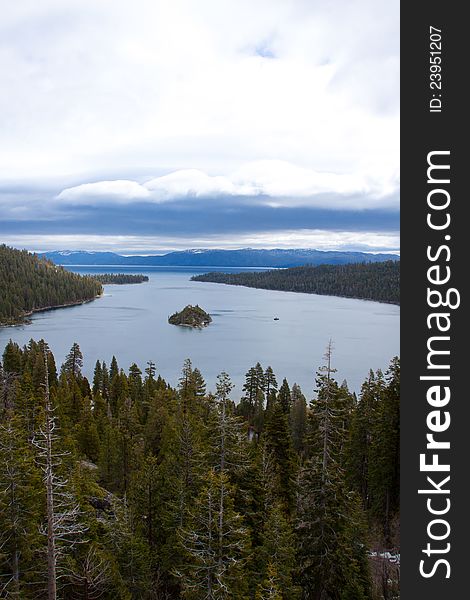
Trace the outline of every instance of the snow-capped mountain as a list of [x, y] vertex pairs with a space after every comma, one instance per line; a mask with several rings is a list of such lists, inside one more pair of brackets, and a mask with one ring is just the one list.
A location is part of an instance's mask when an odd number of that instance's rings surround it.
[[235, 250], [207, 249], [194, 249], [172, 252], [161, 255], [124, 256], [111, 252], [66, 250], [43, 253], [42, 255], [61, 265], [155, 266], [189, 266], [250, 267], [289, 267], [307, 264], [344, 264], [358, 262], [378, 262], [388, 260], [399, 260], [399, 256], [391, 254], [373, 254], [357, 252], [323, 251], [311, 249], [254, 249], [247, 248]]

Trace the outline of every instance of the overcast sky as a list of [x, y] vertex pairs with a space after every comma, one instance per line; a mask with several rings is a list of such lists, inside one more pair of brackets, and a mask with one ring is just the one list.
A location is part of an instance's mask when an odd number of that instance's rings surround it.
[[109, 0], [20, 0], [1, 3], [0, 36], [0, 70], [3, 78], [0, 99], [0, 241], [32, 249], [102, 249], [129, 252], [205, 247], [307, 247], [327, 249], [392, 250], [399, 249], [399, 0]]

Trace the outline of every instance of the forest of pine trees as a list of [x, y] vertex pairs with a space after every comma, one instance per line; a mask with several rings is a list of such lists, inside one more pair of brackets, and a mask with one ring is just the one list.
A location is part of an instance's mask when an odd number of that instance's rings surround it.
[[11, 341], [6, 345], [0, 370], [0, 598], [97, 599], [384, 600], [398, 598], [398, 567], [368, 555], [369, 551], [398, 549], [399, 473], [399, 359], [393, 359], [387, 372], [370, 372], [358, 397], [335, 379], [334, 356], [330, 343], [317, 374], [313, 398], [309, 403], [302, 390], [258, 363], [247, 371], [242, 400], [235, 398], [228, 373], [220, 373], [214, 393], [208, 392], [201, 372], [186, 359], [177, 388], [170, 387], [157, 373], [157, 366], [150, 360], [143, 371], [135, 363], [125, 372], [113, 357], [109, 364], [97, 360], [92, 381], [82, 374], [83, 357], [78, 344], [74, 344], [60, 369], [43, 340], [20, 347]]
[[98, 281], [90, 277], [72, 273], [46, 259], [37, 256], [25, 250], [21, 251], [0, 244], [0, 325], [15, 323], [32, 312], [46, 308], [78, 303], [90, 300], [102, 293], [102, 286]]
[[341, 265], [334, 265], [324, 264], [316, 266], [303, 266], [257, 272], [231, 273], [214, 272], [193, 276], [191, 280], [206, 282], [223, 283], [231, 285], [238, 285], [263, 289], [286, 291], [338, 296], [371, 300], [388, 303], [399, 304], [400, 300], [400, 261], [386, 261], [374, 263], [357, 263]]
[[134, 284], [141, 283], [149, 281], [149, 277], [145, 275], [140, 274], [118, 273], [105, 273], [101, 274], [90, 275], [90, 277], [102, 284], [119, 284], [117, 285], [126, 284]]

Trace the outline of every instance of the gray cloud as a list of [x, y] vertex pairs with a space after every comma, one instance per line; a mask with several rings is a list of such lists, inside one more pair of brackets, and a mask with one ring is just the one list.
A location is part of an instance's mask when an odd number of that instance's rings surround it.
[[4, 235], [148, 235], [163, 230], [185, 240], [190, 220], [202, 235], [262, 233], [302, 230], [397, 231], [399, 146], [398, 85], [399, 4], [397, 0], [339, 0], [320, 2], [305, 0], [175, 0], [171, 2], [112, 0], [41, 0], [24, 0], [3, 5], [0, 26], [0, 67], [6, 92], [0, 96], [0, 231]]

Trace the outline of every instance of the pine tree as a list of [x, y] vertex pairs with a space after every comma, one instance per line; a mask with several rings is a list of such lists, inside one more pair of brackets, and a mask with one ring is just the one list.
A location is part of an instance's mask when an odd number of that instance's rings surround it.
[[381, 521], [385, 539], [387, 545], [391, 543], [391, 520], [397, 513], [399, 509], [399, 474], [400, 454], [399, 450], [400, 400], [400, 388], [399, 384], [400, 370], [399, 358], [394, 358], [386, 374], [387, 383], [377, 407], [377, 416], [373, 430], [373, 437], [370, 450], [369, 488], [371, 497], [371, 508], [373, 512]]
[[196, 398], [203, 398], [206, 393], [206, 384], [204, 379], [199, 369], [194, 367], [192, 374], [192, 379], [191, 384], [195, 394]]
[[299, 544], [300, 578], [306, 597], [316, 600], [327, 598], [340, 600], [342, 592], [353, 584], [357, 600], [367, 598], [368, 590], [366, 585], [367, 575], [361, 571], [361, 564], [353, 555], [352, 546], [357, 543], [364, 545], [364, 540], [357, 540], [357, 527], [353, 522], [358, 513], [355, 501], [347, 492], [341, 465], [345, 431], [345, 403], [344, 394], [332, 377], [334, 370], [331, 365], [332, 355], [332, 345], [330, 341], [325, 357], [327, 363], [319, 369], [317, 380], [317, 399], [312, 405], [309, 440], [310, 448], [310, 458], [301, 470], [298, 483], [297, 530]]
[[239, 405], [239, 413], [247, 419], [251, 426], [257, 415], [259, 422], [260, 416], [262, 419], [262, 412], [264, 408], [264, 392], [265, 388], [264, 373], [259, 361], [254, 367], [250, 368], [245, 377], [245, 383], [243, 387], [244, 395]]
[[103, 360], [102, 367], [102, 393], [103, 397], [107, 402], [109, 405], [110, 393], [110, 379], [109, 372], [107, 368], [106, 364]]
[[288, 508], [291, 502], [291, 479], [294, 473], [294, 465], [288, 429], [287, 418], [280, 403], [276, 403], [270, 413], [266, 424], [265, 433], [267, 448], [271, 454], [274, 462], [274, 466], [279, 477], [279, 493], [280, 497]]
[[246, 584], [243, 574], [243, 565], [248, 549], [249, 540], [248, 533], [239, 514], [235, 512], [233, 504], [233, 493], [225, 473], [217, 473], [211, 468], [206, 477], [205, 484], [197, 499], [187, 527], [180, 529], [181, 542], [188, 559], [177, 575], [181, 580], [183, 598], [194, 599], [220, 600], [224, 598], [245, 598]]
[[349, 487], [360, 495], [364, 508], [369, 510], [372, 500], [369, 488], [371, 460], [371, 448], [377, 415], [377, 410], [383, 395], [383, 391], [385, 383], [380, 371], [376, 376], [371, 369], [368, 379], [362, 385], [359, 401], [353, 413], [347, 447], [346, 463], [347, 467], [347, 479]]
[[100, 446], [100, 439], [90, 400], [87, 398], [84, 403], [83, 410], [79, 423], [77, 425], [77, 431], [76, 436], [78, 448], [81, 455], [86, 457], [93, 462], [95, 463], [99, 460]]
[[152, 361], [147, 361], [147, 366], [145, 370], [146, 375], [148, 379], [155, 379], [156, 371], [156, 366], [154, 362]]
[[3, 369], [5, 373], [14, 373], [19, 374], [21, 371], [21, 352], [18, 344], [10, 339], [4, 350], [3, 355]]
[[284, 378], [280, 387], [278, 397], [278, 402], [280, 403], [285, 414], [288, 415], [290, 411], [292, 403], [291, 395], [291, 391], [288, 382], [286, 378]]
[[296, 566], [296, 547], [294, 535], [291, 527], [285, 516], [285, 512], [280, 504], [274, 504], [267, 513], [262, 536], [262, 544], [258, 551], [261, 559], [261, 574], [262, 578], [261, 589], [266, 589], [266, 581], [270, 582], [272, 589], [277, 589], [282, 600], [292, 600], [299, 597], [300, 590], [294, 584], [293, 577]]
[[269, 365], [264, 373], [263, 379], [264, 383], [264, 389], [266, 401], [266, 409], [269, 410], [274, 403], [276, 399], [277, 388], [278, 386], [276, 378], [272, 369]]
[[152, 581], [150, 551], [144, 539], [139, 535], [132, 509], [129, 505], [126, 498], [122, 500], [114, 497], [112, 501], [112, 510], [113, 518], [108, 520], [104, 523], [106, 534], [106, 541], [119, 567], [119, 572], [128, 592], [123, 598], [148, 598], [152, 587]]
[[160, 528], [158, 533], [159, 545], [158, 551], [162, 570], [170, 587], [176, 585], [174, 576], [172, 572], [184, 564], [185, 558], [177, 531], [187, 526], [191, 507], [200, 491], [208, 464], [207, 455], [208, 445], [205, 438], [206, 428], [195, 416], [188, 412], [184, 412], [180, 404], [177, 410], [169, 416], [166, 426], [163, 430], [160, 447], [159, 484], [158, 488], [159, 522]]
[[193, 371], [192, 364], [191, 360], [188, 358], [184, 360], [181, 377], [179, 379], [179, 390], [182, 398], [185, 399], [192, 397], [194, 392], [193, 385]]
[[307, 425], [307, 405], [305, 397], [301, 391], [300, 387], [296, 384], [294, 384], [292, 390], [292, 404], [289, 415], [289, 423], [292, 442], [293, 447], [297, 453], [303, 456], [305, 452]]
[[244, 434], [243, 427], [240, 421], [233, 413], [232, 404], [229, 397], [231, 392], [234, 387], [227, 373], [223, 372], [217, 376], [215, 404], [210, 425], [210, 439], [214, 449], [213, 451], [214, 455], [213, 464], [216, 471], [220, 473], [236, 474], [241, 470], [246, 469], [247, 462], [245, 456], [245, 445], [246, 435]]
[[62, 370], [68, 375], [74, 379], [78, 379], [81, 375], [81, 369], [83, 365], [83, 356], [78, 343], [75, 342], [67, 355]]
[[267, 568], [267, 573], [265, 579], [258, 585], [256, 593], [255, 600], [284, 600], [284, 596], [282, 593], [276, 569], [272, 564], [269, 564]]
[[113, 355], [110, 366], [109, 375], [110, 381], [112, 382], [115, 377], [119, 374], [119, 369], [116, 357]]
[[99, 393], [102, 394], [103, 392], [103, 370], [101, 364], [99, 360], [97, 360], [95, 366], [93, 378], [93, 385], [92, 390], [94, 396]]
[[21, 598], [28, 586], [32, 582], [28, 567], [32, 564], [32, 557], [38, 546], [37, 532], [40, 518], [41, 498], [40, 474], [35, 464], [34, 457], [27, 439], [26, 430], [18, 417], [10, 413], [7, 417], [5, 425], [0, 425], [0, 589], [7, 598]]
[[158, 488], [161, 483], [158, 462], [154, 456], [149, 455], [143, 458], [142, 462], [133, 479], [130, 497], [132, 500], [138, 518], [142, 524], [142, 529], [148, 545], [151, 550], [155, 547], [157, 540], [157, 533], [159, 529], [159, 522], [160, 517], [158, 504], [159, 500], [159, 492]]

